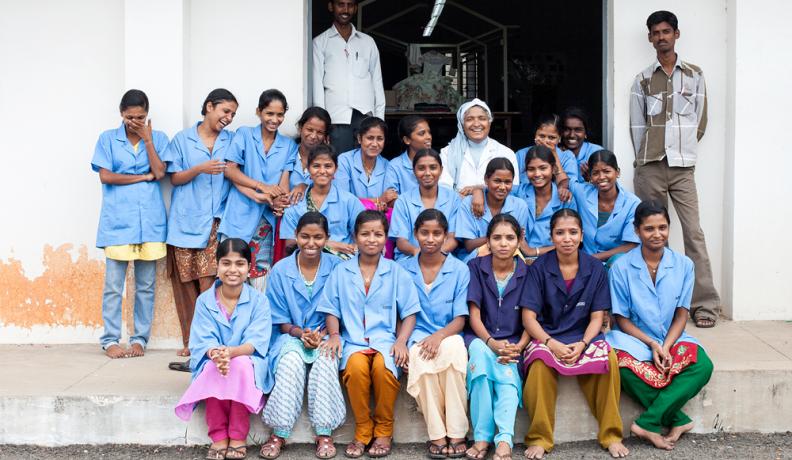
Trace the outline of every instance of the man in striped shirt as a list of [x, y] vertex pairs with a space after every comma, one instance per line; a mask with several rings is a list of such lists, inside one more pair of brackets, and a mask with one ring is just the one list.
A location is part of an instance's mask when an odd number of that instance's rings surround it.
[[643, 200], [654, 199], [667, 204], [669, 195], [681, 222], [684, 238], [685, 253], [694, 261], [696, 278], [690, 312], [697, 327], [711, 327], [715, 325], [720, 302], [718, 293], [714, 287], [711, 266], [702, 229], [699, 220], [698, 198], [694, 174], [697, 157], [697, 144], [704, 134], [707, 122], [707, 105], [705, 81], [701, 68], [683, 61], [673, 48], [680, 35], [677, 17], [669, 11], [656, 11], [647, 18], [648, 38], [657, 52], [657, 61], [637, 75], [632, 88], [630, 102], [631, 135], [635, 151], [635, 168], [634, 185], [636, 194]]

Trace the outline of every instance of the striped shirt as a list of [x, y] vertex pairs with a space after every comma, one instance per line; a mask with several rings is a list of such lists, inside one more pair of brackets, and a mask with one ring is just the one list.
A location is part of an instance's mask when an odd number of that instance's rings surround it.
[[658, 60], [636, 76], [631, 92], [630, 109], [631, 137], [635, 151], [635, 165], [639, 166], [666, 158], [670, 167], [690, 167], [696, 165], [697, 155], [697, 144], [705, 132], [707, 121], [707, 106], [705, 81], [702, 71], [699, 67], [683, 61], [678, 56], [671, 75], [666, 74]]

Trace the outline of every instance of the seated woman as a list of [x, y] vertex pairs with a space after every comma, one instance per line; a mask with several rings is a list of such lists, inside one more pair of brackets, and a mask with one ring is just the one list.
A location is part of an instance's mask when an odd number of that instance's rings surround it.
[[[669, 217], [666, 208], [656, 200], [639, 203], [635, 211], [634, 227], [642, 243], [617, 261], [609, 271], [613, 313], [618, 329], [608, 333], [607, 340], [617, 352], [620, 368], [622, 389], [647, 410], [631, 426], [632, 433], [661, 449], [671, 450], [682, 435], [693, 428], [693, 421], [680, 409], [707, 384], [713, 371], [713, 364], [697, 340], [685, 332], [694, 283], [694, 265], [689, 258], [666, 247], [669, 233]], [[661, 433], [666, 426], [670, 430], [664, 437]]]
[[[387, 239], [388, 223], [383, 212], [367, 210], [360, 213], [355, 222], [354, 235], [359, 251], [357, 256], [338, 265], [328, 279], [317, 311], [326, 314], [327, 331], [330, 337], [325, 346], [335, 356], [341, 356], [340, 368], [355, 420], [354, 440], [346, 447], [345, 455], [350, 458], [359, 458], [367, 452], [370, 457], [383, 457], [389, 455], [392, 445], [395, 402], [400, 388], [398, 368], [407, 366], [409, 360], [407, 345], [421, 307], [416, 288], [408, 273], [393, 261], [383, 258], [382, 253]], [[375, 405], [372, 418], [371, 398], [372, 386], [375, 394]]]
[[272, 321], [274, 329], [270, 354], [275, 384], [262, 415], [263, 422], [273, 428], [272, 434], [259, 453], [262, 458], [273, 459], [279, 456], [301, 412], [307, 372], [308, 376], [307, 396], [308, 404], [308, 416], [316, 434], [316, 457], [328, 459], [337, 455], [331, 435], [345, 420], [346, 408], [338, 377], [338, 360], [322, 350], [326, 342], [325, 315], [315, 311], [325, 283], [340, 259], [322, 251], [329, 235], [327, 218], [317, 212], [309, 212], [300, 217], [296, 230], [297, 252], [277, 263], [271, 271], [266, 292], [272, 308]]
[[520, 172], [520, 183], [527, 183], [528, 179], [526, 173], [526, 154], [532, 147], [537, 146], [545, 146], [551, 150], [555, 159], [555, 167], [553, 171], [555, 181], [563, 187], [561, 188], [567, 188], [569, 183], [578, 181], [579, 169], [573, 153], [559, 149], [559, 143], [561, 139], [561, 133], [560, 118], [554, 114], [540, 116], [535, 128], [535, 137], [533, 146], [522, 148], [515, 153], [518, 163], [518, 169]]
[[633, 226], [634, 212], [640, 201], [635, 195], [623, 188], [618, 182], [620, 172], [616, 157], [611, 151], [600, 150], [589, 156], [587, 169], [590, 173], [591, 183], [572, 183], [570, 188], [576, 201], [583, 224], [583, 245], [586, 252], [609, 266], [619, 257], [636, 246], [639, 241]]
[[[449, 222], [455, 223], [456, 215], [461, 203], [458, 194], [449, 188], [437, 185], [443, 169], [439, 153], [432, 149], [421, 149], [414, 157], [414, 175], [419, 185], [403, 194], [397, 201], [394, 207], [389, 236], [396, 244], [395, 256], [396, 260], [409, 256], [416, 256], [419, 252], [418, 244], [413, 229], [417, 216], [425, 210], [433, 208], [442, 212]], [[451, 225], [446, 234], [446, 239], [442, 244], [441, 251], [446, 254], [455, 250], [457, 246], [454, 231], [455, 227]]]
[[406, 148], [402, 154], [389, 162], [385, 178], [385, 187], [396, 191], [400, 195], [419, 186], [413, 171], [413, 164], [416, 153], [420, 150], [432, 148], [432, 136], [428, 121], [423, 117], [416, 115], [408, 115], [401, 119], [398, 126], [398, 136]]
[[338, 157], [338, 167], [335, 177], [335, 182], [338, 187], [358, 197], [367, 209], [374, 209], [386, 212], [392, 206], [398, 195], [395, 190], [386, 188], [385, 176], [389, 163], [381, 154], [384, 148], [387, 135], [387, 126], [384, 121], [376, 117], [368, 117], [361, 122], [357, 136], [360, 147], [350, 151], [341, 153]]
[[266, 296], [246, 283], [251, 265], [252, 254], [247, 242], [237, 238], [229, 238], [219, 244], [216, 255], [218, 263], [218, 281], [198, 298], [192, 323], [189, 342], [192, 382], [175, 409], [176, 416], [188, 422], [198, 402], [204, 401], [206, 406], [206, 422], [212, 442], [206, 458], [212, 460], [246, 458], [246, 442], [250, 426], [250, 414], [259, 412], [264, 404], [264, 395], [272, 389], [268, 350], [272, 328], [270, 306]]
[[419, 409], [423, 413], [430, 441], [427, 445], [429, 458], [464, 457], [466, 449], [465, 436], [468, 430], [467, 407], [467, 396], [465, 388], [467, 353], [464, 341], [461, 335], [468, 314], [467, 299], [467, 289], [470, 279], [469, 270], [464, 264], [453, 256], [442, 253], [442, 246], [447, 239], [448, 222], [443, 213], [436, 209], [426, 209], [415, 218], [414, 233], [420, 248], [418, 255], [403, 260], [401, 264], [411, 276], [417, 288], [422, 308], [409, 343], [409, 368], [407, 392], [416, 399]]
[[327, 143], [329, 130], [331, 126], [331, 119], [329, 113], [323, 108], [314, 106], [306, 109], [301, 116], [297, 123], [299, 135], [299, 142], [293, 169], [290, 174], [289, 179], [290, 194], [289, 199], [291, 205], [299, 202], [303, 197], [308, 186], [312, 184], [308, 167], [308, 158], [311, 150], [318, 145]]
[[308, 162], [309, 172], [313, 183], [307, 190], [302, 200], [287, 209], [281, 222], [280, 237], [286, 241], [286, 248], [293, 248], [296, 244], [296, 227], [301, 216], [307, 212], [313, 211], [322, 213], [329, 222], [329, 238], [325, 244], [325, 249], [331, 253], [343, 259], [351, 258], [356, 250], [352, 237], [355, 219], [364, 208], [356, 196], [337, 187], [333, 180], [337, 165], [333, 147], [326, 144], [320, 144], [310, 151]]
[[526, 232], [527, 248], [524, 252], [526, 256], [535, 258], [554, 249], [550, 236], [550, 222], [553, 215], [561, 209], [566, 208], [576, 209], [577, 205], [573, 199], [565, 202], [561, 200], [558, 188], [553, 180], [553, 171], [555, 167], [555, 157], [550, 149], [542, 145], [538, 145], [530, 148], [526, 154], [525, 164], [528, 181], [521, 185], [512, 193], [526, 202], [528, 212], [527, 215]]
[[524, 403], [528, 409], [530, 425], [525, 441], [526, 446], [525, 457], [530, 459], [541, 458], [555, 446], [553, 441], [558, 375], [576, 377], [590, 408], [599, 422], [598, 441], [615, 458], [626, 457], [629, 451], [622, 443], [622, 421], [619, 411], [620, 383], [617, 359], [600, 332], [605, 313], [610, 307], [610, 295], [606, 270], [598, 261], [580, 250], [583, 232], [580, 216], [574, 210], [562, 209], [552, 216], [550, 230], [554, 249], [537, 259], [531, 266], [521, 300], [523, 325], [533, 339], [526, 349], [523, 364], [527, 377], [523, 391]]
[[588, 159], [594, 153], [604, 148], [599, 145], [591, 143], [586, 140], [589, 131], [588, 118], [583, 109], [576, 107], [570, 107], [565, 110], [561, 118], [561, 145], [564, 151], [568, 151], [574, 154], [578, 167], [578, 175], [577, 182], [584, 183], [589, 179]]
[[467, 450], [467, 457], [473, 459], [485, 459], [491, 443], [496, 444], [494, 460], [511, 459], [516, 411], [521, 402], [522, 382], [518, 366], [519, 358], [530, 338], [522, 326], [519, 305], [523, 285], [527, 278], [528, 266], [515, 253], [522, 238], [522, 230], [515, 218], [507, 214], [497, 214], [489, 223], [486, 234], [490, 255], [473, 259], [468, 264], [470, 271], [470, 283], [468, 289], [469, 323], [465, 331], [465, 342], [468, 347], [469, 357], [467, 381], [474, 438], [474, 444]]
[[474, 216], [473, 203], [473, 196], [468, 196], [462, 202], [461, 207], [456, 216], [456, 236], [462, 243], [457, 253], [460, 259], [467, 261], [478, 255], [485, 255], [489, 253], [487, 249], [487, 230], [494, 216], [501, 214], [511, 215], [519, 224], [521, 236], [517, 246], [525, 251], [527, 247], [524, 236], [525, 228], [528, 218], [528, 209], [524, 201], [510, 194], [512, 190], [515, 173], [512, 162], [504, 158], [494, 158], [488, 164], [484, 176], [486, 187], [484, 194], [484, 214], [480, 217]]

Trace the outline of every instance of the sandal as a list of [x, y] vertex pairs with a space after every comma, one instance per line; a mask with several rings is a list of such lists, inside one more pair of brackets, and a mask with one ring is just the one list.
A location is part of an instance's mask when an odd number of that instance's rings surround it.
[[322, 459], [334, 458], [337, 453], [332, 437], [328, 436], [317, 436], [316, 440], [316, 444], [315, 457]]
[[449, 451], [446, 457], [453, 458], [461, 458], [465, 457], [467, 448], [467, 441], [463, 440], [458, 442], [449, 442], [448, 447]]
[[225, 448], [217, 449], [209, 447], [205, 460], [223, 460], [227, 457], [225, 457], [227, 449]]
[[233, 447], [229, 446], [226, 450], [225, 459], [230, 459], [237, 460], [246, 458], [247, 454], [247, 446], [243, 446]]
[[191, 372], [191, 367], [190, 369], [189, 361], [184, 361], [186, 362], [170, 362], [168, 366], [170, 370], [185, 372]]
[[[271, 434], [267, 441], [260, 447], [259, 457], [271, 460], [279, 457], [286, 443], [285, 439], [273, 434]], [[269, 449], [269, 452], [265, 452], [265, 449]]]
[[[512, 450], [513, 449], [509, 448], [509, 452], [506, 454], [500, 454], [497, 452], [497, 448], [496, 446], [496, 450], [493, 456], [493, 460], [511, 460], [513, 459], [512, 454]], [[505, 442], [500, 442], [499, 445], [503, 443]]]
[[[372, 443], [367, 453], [368, 457], [373, 458], [382, 458], [387, 456], [391, 453], [392, 449], [392, 438], [388, 438], [390, 442], [386, 445], [377, 439]], [[382, 451], [378, 453], [372, 453], [374, 449]]]
[[697, 328], [711, 328], [715, 326], [716, 322], [717, 321], [711, 318], [701, 316], [697, 316], [699, 317], [694, 318], [694, 323]]
[[426, 444], [427, 450], [427, 454], [428, 458], [435, 459], [443, 459], [447, 457], [447, 453], [443, 451], [449, 446], [447, 444], [441, 445], [436, 444], [431, 441], [427, 441]]
[[350, 458], [358, 458], [364, 456], [366, 446], [361, 442], [354, 440], [348, 444], [346, 448], [344, 453], [345, 457]]
[[481, 450], [473, 445], [467, 449], [465, 453], [465, 457], [470, 460], [481, 460], [486, 458], [488, 454], [489, 449], [489, 445]]

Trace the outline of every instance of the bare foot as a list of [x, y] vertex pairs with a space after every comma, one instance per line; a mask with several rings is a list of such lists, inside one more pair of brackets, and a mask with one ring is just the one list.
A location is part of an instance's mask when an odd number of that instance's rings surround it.
[[497, 446], [495, 452], [493, 456], [493, 460], [512, 460], [512, 450], [510, 445], [506, 442], [500, 441]]
[[177, 356], [184, 357], [189, 357], [190, 355], [190, 351], [188, 347], [184, 347], [184, 348], [177, 351], [176, 354]]
[[610, 444], [607, 449], [610, 454], [613, 458], [622, 458], [627, 457], [629, 453], [629, 449], [624, 446], [622, 442], [615, 442]]
[[535, 445], [527, 447], [524, 454], [527, 459], [542, 459], [546, 451], [542, 447]]
[[144, 356], [145, 352], [143, 346], [138, 343], [134, 343], [129, 348], [127, 353], [127, 357], [140, 357]]
[[127, 357], [127, 350], [123, 348], [117, 344], [113, 344], [106, 348], [105, 351], [106, 356], [112, 359], [116, 359], [123, 358]]
[[676, 443], [683, 434], [693, 429], [693, 422], [689, 423], [681, 426], [672, 427], [668, 433], [664, 438], [671, 443]]
[[674, 443], [670, 442], [665, 438], [659, 434], [645, 430], [635, 423], [631, 425], [630, 431], [637, 437], [652, 444], [657, 448], [667, 450], [672, 450], [674, 447]]

